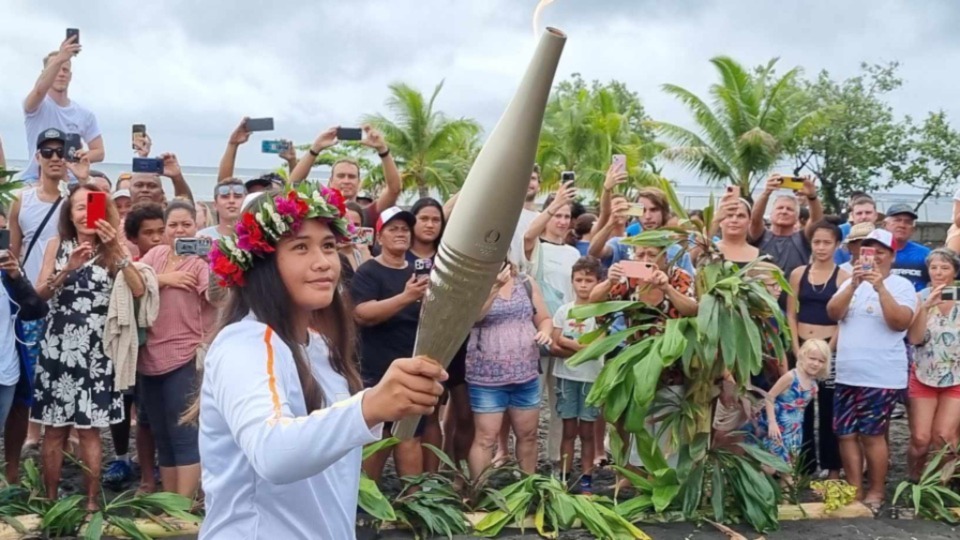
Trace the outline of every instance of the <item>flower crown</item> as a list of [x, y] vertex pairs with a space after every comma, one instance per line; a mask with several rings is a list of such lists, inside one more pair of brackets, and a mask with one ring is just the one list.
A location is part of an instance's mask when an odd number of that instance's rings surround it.
[[255, 257], [262, 258], [275, 251], [275, 247], [282, 237], [297, 233], [306, 219], [323, 219], [338, 238], [348, 238], [352, 233], [352, 227], [344, 217], [346, 210], [343, 197], [340, 191], [315, 184], [305, 182], [294, 188], [289, 188], [263, 202], [254, 202], [242, 214], [235, 227], [235, 234], [223, 237], [214, 243], [209, 255], [210, 267], [217, 277], [221, 287], [240, 287], [245, 285], [244, 273], [253, 267]]

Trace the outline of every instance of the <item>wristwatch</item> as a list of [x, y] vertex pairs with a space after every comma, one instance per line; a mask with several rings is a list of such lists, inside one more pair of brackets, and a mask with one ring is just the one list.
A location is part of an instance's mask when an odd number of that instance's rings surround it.
[[319, 152], [313, 150], [312, 146], [311, 148], [308, 149], [308, 151], [312, 156], [317, 157], [319, 156]]
[[129, 257], [128, 257], [121, 259], [115, 263], [115, 264], [117, 271], [121, 271], [126, 268], [130, 265], [131, 261]]
[[381, 158], [388, 157], [386, 156], [390, 155], [390, 151], [389, 147], [382, 153], [378, 152], [378, 156]]

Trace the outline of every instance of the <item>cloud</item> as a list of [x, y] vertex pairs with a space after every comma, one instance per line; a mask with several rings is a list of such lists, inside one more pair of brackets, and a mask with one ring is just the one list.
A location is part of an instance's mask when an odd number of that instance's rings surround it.
[[[476, 117], [489, 132], [512, 95], [535, 44], [530, 24], [535, 1], [450, 2], [443, 0], [393, 0], [309, 3], [234, 1], [135, 3], [109, 0], [78, 11], [76, 3], [15, 0], [4, 8], [5, 31], [0, 37], [0, 70], [6, 82], [0, 88], [0, 132], [9, 158], [26, 156], [20, 103], [40, 72], [40, 59], [59, 44], [66, 26], [80, 27], [84, 50], [75, 62], [71, 97], [95, 111], [105, 134], [109, 162], [127, 161], [130, 123], [146, 123], [158, 150], [175, 150], [185, 164], [215, 166], [230, 131], [243, 115], [275, 117], [279, 135], [306, 144], [326, 125], [354, 123], [364, 114], [385, 110], [388, 83], [402, 80], [428, 93], [442, 80], [446, 81], [437, 106], [451, 116]], [[562, 28], [569, 37], [557, 78], [577, 72], [589, 79], [620, 79], [637, 92], [652, 117], [690, 125], [684, 108], [660, 90], [662, 83], [675, 83], [702, 94], [716, 78], [708, 58], [724, 53], [752, 66], [779, 56], [782, 70], [802, 65], [810, 76], [825, 68], [838, 78], [856, 74], [860, 62], [901, 61], [905, 87], [889, 97], [899, 113], [918, 116], [943, 107], [956, 122], [960, 109], [954, 95], [958, 77], [951, 68], [960, 64], [960, 43], [955, 32], [960, 18], [960, 5], [944, 0], [905, 4], [894, 0], [775, 3], [751, 0], [661, 2], [557, 0], [544, 10], [541, 23]], [[251, 144], [240, 153], [238, 166], [264, 168], [276, 164]]]

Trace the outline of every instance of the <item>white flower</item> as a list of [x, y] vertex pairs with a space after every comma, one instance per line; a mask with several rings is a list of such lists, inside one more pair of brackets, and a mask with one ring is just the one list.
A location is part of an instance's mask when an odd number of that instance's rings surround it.
[[60, 348], [59, 350], [60, 338], [54, 334], [48, 334], [46, 338], [41, 343], [42, 354], [46, 357], [52, 360], [59, 360], [60, 356]]
[[89, 313], [92, 307], [92, 301], [90, 298], [80, 297], [75, 299], [71, 307], [74, 311], [85, 314]]
[[104, 392], [105, 390], [105, 384], [103, 380], [99, 380], [94, 384], [93, 391], [96, 392]]
[[73, 401], [78, 390], [78, 384], [68, 373], [63, 373], [57, 381], [53, 385], [53, 396], [57, 399], [63, 402], [73, 402]]
[[86, 357], [90, 350], [89, 335], [85, 328], [80, 328], [72, 324], [66, 324], [62, 334], [61, 361], [68, 367], [75, 367], [77, 364], [83, 367], [87, 367], [87, 359]]

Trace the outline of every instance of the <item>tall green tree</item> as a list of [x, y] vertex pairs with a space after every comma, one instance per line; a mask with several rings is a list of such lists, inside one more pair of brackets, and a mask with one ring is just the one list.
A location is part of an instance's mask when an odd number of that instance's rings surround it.
[[737, 185], [743, 197], [749, 197], [754, 188], [781, 158], [794, 139], [815, 119], [817, 111], [806, 107], [809, 103], [796, 83], [800, 68], [795, 68], [778, 77], [775, 70], [777, 58], [751, 72], [731, 58], [722, 56], [710, 59], [721, 80], [710, 86], [708, 98], [701, 98], [688, 89], [672, 84], [663, 85], [663, 90], [681, 101], [690, 111], [696, 124], [695, 130], [664, 122], [654, 122], [654, 127], [673, 144], [664, 151], [664, 157], [689, 167], [698, 172], [705, 181]]
[[[808, 107], [822, 111], [792, 143], [789, 151], [798, 169], [805, 168], [819, 177], [823, 202], [828, 211], [839, 212], [843, 210], [843, 201], [853, 190], [872, 192], [888, 186], [893, 170], [902, 170], [909, 151], [910, 125], [895, 116], [892, 108], [885, 100], [885, 95], [903, 85], [897, 74], [898, 64], [894, 62], [887, 64], [861, 64], [861, 74], [842, 80], [834, 80], [827, 71], [821, 71], [815, 80], [800, 82]], [[905, 176], [900, 175], [900, 181], [905, 181]]]
[[960, 133], [951, 126], [944, 111], [930, 112], [924, 122], [918, 125], [910, 125], [910, 140], [907, 146], [909, 150], [907, 163], [902, 167], [894, 167], [892, 174], [891, 183], [905, 184], [921, 190], [922, 194], [915, 207], [918, 211], [928, 198], [947, 195], [960, 177]]
[[416, 189], [421, 197], [429, 196], [432, 190], [437, 190], [443, 198], [457, 190], [462, 184], [477, 153], [481, 128], [475, 120], [464, 118], [454, 119], [435, 109], [435, 101], [443, 86], [441, 81], [427, 100], [420, 91], [404, 83], [390, 84], [390, 97], [385, 101], [392, 119], [380, 113], [363, 118], [383, 133], [401, 172], [404, 189]]
[[636, 93], [630, 91], [623, 83], [616, 81], [602, 83], [595, 81], [588, 85], [579, 74], [573, 74], [571, 78], [559, 83], [548, 101], [536, 159], [542, 170], [541, 179], [544, 189], [557, 186], [562, 171], [571, 170], [577, 174], [577, 186], [600, 194], [612, 154], [623, 154], [627, 156], [628, 171], [634, 184], [650, 184], [656, 180], [657, 172], [652, 162], [661, 149], [654, 140], [653, 134], [646, 125], [648, 119]]

